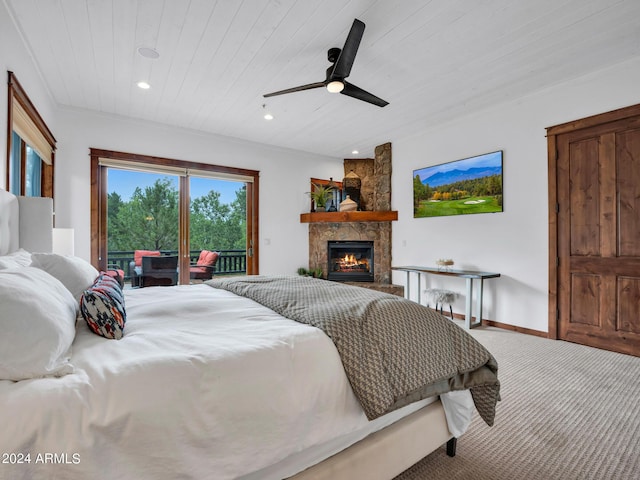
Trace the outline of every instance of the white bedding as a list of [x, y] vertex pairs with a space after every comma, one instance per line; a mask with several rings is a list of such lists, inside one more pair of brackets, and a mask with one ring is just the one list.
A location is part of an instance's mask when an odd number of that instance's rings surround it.
[[249, 475], [315, 445], [324, 446], [298, 455], [298, 461], [284, 468], [262, 470], [255, 478], [277, 478], [294, 473], [306, 462], [315, 462], [343, 447], [329, 441], [337, 436], [343, 436], [342, 442], [352, 443], [365, 434], [355, 431], [376, 425], [368, 422], [349, 386], [334, 345], [320, 330], [288, 320], [252, 301], [203, 285], [134, 289], [126, 292], [127, 323], [124, 337], [120, 341], [104, 339], [91, 333], [82, 319], [78, 323], [71, 360], [76, 372], [60, 378], [46, 378], [18, 382], [0, 381], [0, 414], [3, 419], [0, 440], [0, 479], [63, 478], [67, 480], [95, 478], [124, 479], [228, 479]]

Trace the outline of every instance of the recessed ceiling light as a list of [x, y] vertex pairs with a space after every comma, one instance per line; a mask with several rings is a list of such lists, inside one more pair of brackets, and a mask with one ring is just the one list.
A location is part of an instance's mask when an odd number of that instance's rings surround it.
[[159, 54], [154, 48], [148, 47], [139, 47], [137, 50], [138, 54], [142, 56], [143, 57], [151, 59], [155, 59], [159, 58]]
[[359, 151], [357, 150], [353, 150], [351, 153], [355, 155], [359, 154]]
[[274, 117], [266, 108], [266, 104], [263, 104], [262, 106], [264, 114], [263, 113], [263, 117], [265, 120], [269, 120], [269, 121], [274, 119]]
[[137, 83], [137, 86], [142, 89], [146, 89], [145, 90], [150, 88], [150, 84], [144, 81], [141, 81]]

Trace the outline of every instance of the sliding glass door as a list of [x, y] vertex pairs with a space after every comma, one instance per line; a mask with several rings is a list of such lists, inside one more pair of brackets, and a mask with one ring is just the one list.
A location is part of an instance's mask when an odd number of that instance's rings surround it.
[[179, 255], [179, 176], [110, 168], [107, 172], [108, 193], [107, 198], [107, 267], [124, 270], [126, 280], [132, 276], [130, 263], [135, 260], [134, 256], [135, 250], [157, 251], [165, 255]]
[[[246, 274], [247, 244], [247, 219], [246, 196], [247, 188], [244, 182], [207, 177], [189, 176], [190, 203], [189, 228], [190, 249], [192, 254], [192, 263], [196, 263], [201, 252], [206, 251], [218, 252], [214, 271], [218, 274]], [[204, 270], [195, 268], [194, 273], [202, 273], [204, 278], [208, 272]]]
[[127, 281], [135, 275], [130, 266], [138, 249], [159, 252], [163, 256], [178, 256], [179, 283], [197, 282], [208, 279], [213, 275], [257, 273], [257, 253], [252, 247], [257, 237], [257, 190], [258, 172], [173, 160], [92, 149], [92, 226], [98, 234], [92, 242], [92, 259], [99, 268], [123, 269]]

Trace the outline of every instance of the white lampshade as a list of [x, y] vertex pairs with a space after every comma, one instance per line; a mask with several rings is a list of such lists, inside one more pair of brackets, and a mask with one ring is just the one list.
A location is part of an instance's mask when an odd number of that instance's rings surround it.
[[53, 241], [52, 252], [61, 255], [74, 255], [74, 228], [53, 228]]

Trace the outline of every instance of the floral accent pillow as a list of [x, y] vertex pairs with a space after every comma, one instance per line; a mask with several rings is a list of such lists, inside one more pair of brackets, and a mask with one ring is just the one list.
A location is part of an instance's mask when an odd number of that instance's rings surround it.
[[121, 339], [124, 334], [124, 330], [126, 319], [124, 296], [121, 288], [116, 279], [107, 275], [102, 272], [91, 287], [83, 292], [80, 302], [80, 310], [91, 331], [96, 334], [111, 339]]

